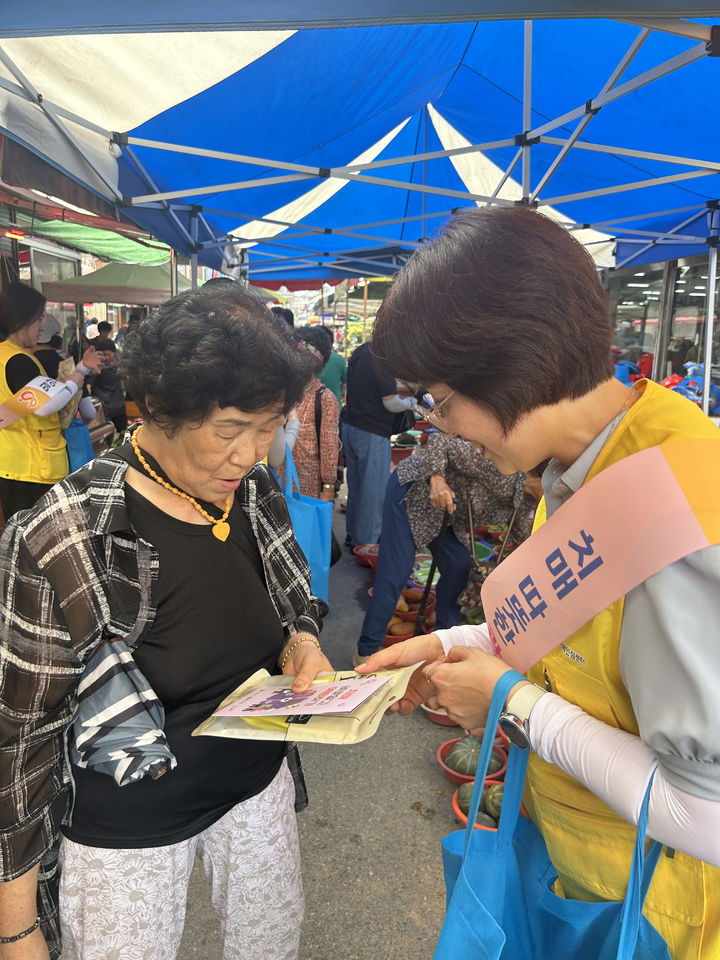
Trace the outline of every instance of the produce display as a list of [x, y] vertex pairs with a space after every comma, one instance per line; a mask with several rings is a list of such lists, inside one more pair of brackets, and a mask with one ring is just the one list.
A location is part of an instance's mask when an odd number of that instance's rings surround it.
[[[455, 744], [445, 760], [446, 765], [456, 772], [468, 776], [475, 776], [483, 740], [472, 734], [466, 734]], [[501, 753], [494, 749], [490, 758], [487, 776], [491, 777], [504, 766], [505, 761]]]
[[420, 442], [418, 435], [408, 432], [404, 432], [397, 435], [395, 442], [397, 445], [406, 446], [411, 446], [418, 445]]
[[[504, 790], [504, 783], [491, 783], [483, 789], [479, 810], [476, 819], [476, 823], [492, 828], [496, 828], [500, 817]], [[456, 796], [458, 807], [467, 818], [469, 812], [474, 783], [465, 783], [458, 788]]]
[[[411, 574], [410, 579], [414, 583], [425, 587], [429, 575], [432, 561], [430, 560], [424, 560], [417, 564]], [[440, 577], [440, 572], [436, 568], [431, 585], [435, 587]]]
[[481, 605], [471, 607], [467, 607], [463, 610], [461, 615], [464, 623], [472, 625], [479, 625], [487, 621], [486, 619]]
[[[405, 639], [415, 635], [415, 625], [423, 594], [423, 589], [407, 587], [403, 591], [396, 603], [395, 611], [386, 628], [386, 644], [395, 642], [389, 638]], [[432, 592], [428, 598], [425, 609], [424, 626], [431, 629], [436, 625], [435, 602], [435, 596]]]

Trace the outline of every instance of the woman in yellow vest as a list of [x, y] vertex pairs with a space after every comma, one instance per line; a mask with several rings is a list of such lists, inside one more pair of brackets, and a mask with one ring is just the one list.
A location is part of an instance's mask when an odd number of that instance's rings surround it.
[[[68, 473], [68, 459], [58, 413], [45, 416], [28, 415], [0, 430], [0, 500], [5, 520], [17, 511], [32, 506], [46, 490]], [[4, 404], [35, 377], [45, 375], [45, 370], [33, 354], [46, 301], [44, 296], [30, 286], [15, 281], [0, 293], [0, 404]], [[86, 374], [100, 369], [100, 359], [92, 347], [85, 355], [70, 379], [80, 389]]]
[[[720, 546], [710, 546], [669, 565], [608, 607], [539, 661], [511, 691], [507, 703], [531, 749], [524, 803], [544, 837], [559, 877], [556, 893], [583, 900], [623, 900], [639, 811], [653, 773], [648, 834], [667, 846], [651, 885], [644, 912], [667, 941], [673, 960], [716, 960], [720, 955], [720, 690]], [[595, 474], [633, 453], [668, 441], [695, 438], [720, 439], [717, 429], [691, 402], [647, 380], [628, 388], [614, 378], [610, 355], [612, 332], [605, 296], [592, 259], [568, 231], [527, 207], [471, 209], [456, 215], [435, 242], [417, 253], [397, 276], [376, 320], [373, 349], [399, 378], [423, 385], [436, 427], [476, 443], [503, 473], [529, 469], [549, 457], [536, 525], [552, 514]], [[406, 713], [422, 701], [443, 706], [466, 729], [482, 727], [495, 681], [508, 667], [493, 655], [486, 628], [463, 626], [406, 642], [375, 655], [359, 672], [423, 661], [399, 710]]]

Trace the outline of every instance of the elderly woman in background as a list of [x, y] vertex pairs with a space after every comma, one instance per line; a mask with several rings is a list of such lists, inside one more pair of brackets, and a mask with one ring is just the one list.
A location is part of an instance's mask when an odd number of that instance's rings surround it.
[[[188, 878], [197, 853], [212, 881], [214, 904], [221, 916], [226, 955], [253, 960], [294, 960], [297, 956], [303, 901], [294, 807], [295, 789], [283, 742], [191, 738], [191, 732], [238, 685], [260, 668], [295, 676], [294, 690], [306, 690], [317, 673], [331, 669], [317, 642], [325, 606], [309, 593], [309, 569], [293, 535], [283, 497], [261, 461], [282, 418], [300, 399], [310, 376], [305, 358], [279, 337], [263, 304], [236, 289], [217, 288], [174, 297], [127, 339], [124, 355], [126, 380], [144, 415], [144, 423], [123, 446], [53, 487], [32, 511], [9, 523], [0, 551], [0, 721], [3, 731], [0, 789], [2, 821], [0, 932], [4, 944], [22, 940], [23, 957], [58, 957], [60, 948], [51, 892], [58, 850], [62, 866], [59, 899], [64, 960], [155, 960], [175, 957], [182, 934]], [[76, 708], [78, 683], [86, 665], [103, 643], [122, 639], [165, 709], [165, 734], [178, 766], [157, 780], [145, 778], [121, 787], [107, 774], [68, 764], [64, 742]]]
[[[518, 512], [513, 528], [513, 543], [518, 544], [529, 535], [537, 499], [525, 495], [525, 472], [503, 477], [492, 463], [462, 439], [437, 433], [431, 435], [426, 446], [420, 448], [399, 464], [388, 480], [385, 497], [377, 567], [375, 573], [372, 598], [363, 623], [354, 662], [356, 666], [379, 649], [385, 637], [387, 625], [414, 565], [416, 550], [428, 547], [438, 555], [437, 563], [440, 574], [437, 590], [436, 616], [438, 628], [452, 627], [460, 622], [459, 595], [467, 583], [472, 561], [468, 545], [468, 500], [471, 504], [474, 525], [509, 522], [516, 507]], [[449, 524], [441, 543], [439, 538], [445, 509], [451, 514]]]
[[301, 401], [285, 428], [284, 436], [277, 434], [267, 461], [277, 469], [283, 483], [285, 470], [285, 442], [290, 446], [298, 475], [300, 493], [313, 498], [333, 501], [335, 494], [335, 484], [337, 477], [339, 434], [339, 403], [333, 393], [320, 382], [317, 376], [326, 363], [331, 351], [330, 340], [321, 328], [307, 326], [296, 331], [295, 336], [299, 348], [306, 354], [313, 373], [313, 378], [304, 393]]
[[[58, 412], [45, 416], [27, 415], [0, 430], [0, 503], [6, 520], [19, 510], [31, 507], [53, 484], [67, 475], [69, 468], [67, 452]], [[46, 301], [44, 296], [30, 286], [15, 281], [0, 293], [0, 405], [5, 403], [32, 380], [48, 374], [34, 354], [40, 332]], [[89, 346], [68, 381], [65, 404], [70, 403], [83, 384], [85, 375], [101, 369], [101, 357]]]
[[[651, 783], [647, 833], [670, 848], [658, 863], [643, 910], [667, 942], [673, 960], [716, 960], [720, 955], [720, 744], [718, 629], [720, 621], [720, 545], [715, 541], [662, 568], [594, 615], [586, 599], [577, 619], [587, 621], [568, 635], [559, 624], [556, 647], [539, 658], [511, 690], [506, 703], [521, 742], [531, 750], [523, 804], [543, 836], [564, 894], [577, 900], [623, 900], [642, 801]], [[688, 473], [676, 483], [691, 496], [691, 476], [708, 477], [720, 440], [717, 429], [693, 403], [646, 379], [629, 388], [614, 378], [610, 355], [612, 331], [606, 297], [590, 254], [562, 226], [526, 207], [493, 207], [460, 212], [435, 242], [417, 253], [396, 277], [375, 323], [374, 346], [397, 376], [424, 383], [443, 429], [473, 442], [505, 474], [548, 459], [537, 523], [546, 520], [562, 538], [563, 509], [586, 483], [636, 454], [664, 444], [681, 450]], [[379, 652], [361, 670], [430, 661], [416, 673], [404, 711], [423, 698], [441, 705], [467, 729], [483, 727], [494, 684], [509, 668], [495, 655], [487, 627], [459, 626]], [[643, 546], [632, 529], [614, 530], [611, 503], [605, 508], [610, 536], [627, 543], [627, 552], [611, 559], [618, 576], [643, 561]], [[710, 498], [698, 506], [697, 523], [717, 527], [717, 508]], [[533, 556], [534, 535], [516, 555], [551, 571], [550, 557]], [[648, 499], [653, 497], [652, 478], [635, 477]], [[570, 577], [584, 565], [573, 560]]]

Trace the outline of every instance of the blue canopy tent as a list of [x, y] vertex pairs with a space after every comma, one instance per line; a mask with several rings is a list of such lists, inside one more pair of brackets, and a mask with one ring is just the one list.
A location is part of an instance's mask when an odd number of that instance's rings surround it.
[[[201, 12], [186, 2], [123, 5], [122, 15], [71, 2], [58, 11], [43, 0], [28, 14], [13, 10], [0, 27], [0, 129], [108, 201], [134, 221], [197, 263], [247, 275], [254, 283], [275, 277], [385, 275], [390, 271], [376, 252], [388, 247], [417, 248], [457, 206], [530, 202], [567, 225], [591, 249], [599, 265], [611, 265], [618, 229], [649, 230], [648, 224], [720, 197], [720, 133], [713, 96], [719, 79], [720, 28], [710, 21], [675, 19], [678, 9], [660, 2], [599, 4], [590, 12], [623, 19], [550, 19], [568, 11], [534, 0], [518, 5], [457, 0], [449, 6], [432, 0], [394, 5], [391, 18], [374, 2], [333, 5], [332, 20], [322, 20], [323, 3], [262, 0], [239, 5], [212, 1]], [[701, 3], [681, 11], [702, 17], [716, 8]], [[534, 21], [507, 20], [508, 15], [536, 17]]]

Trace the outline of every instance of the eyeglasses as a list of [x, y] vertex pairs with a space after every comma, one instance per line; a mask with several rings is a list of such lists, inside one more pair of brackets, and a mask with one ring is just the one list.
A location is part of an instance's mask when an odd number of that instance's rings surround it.
[[439, 402], [435, 401], [431, 394], [427, 393], [423, 394], [422, 399], [417, 403], [417, 408], [424, 418], [441, 432], [447, 432], [446, 419], [448, 413], [442, 409], [447, 402], [456, 392], [453, 390]]

